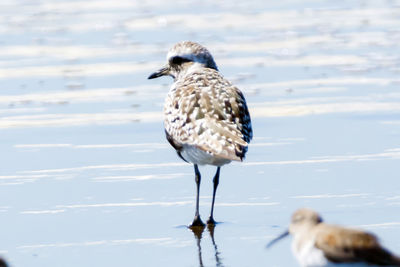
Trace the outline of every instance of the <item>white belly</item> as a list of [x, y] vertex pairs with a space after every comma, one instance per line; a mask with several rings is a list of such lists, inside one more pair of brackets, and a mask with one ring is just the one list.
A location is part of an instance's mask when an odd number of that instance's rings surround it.
[[221, 166], [223, 165], [231, 162], [231, 160], [226, 159], [218, 157], [197, 148], [197, 147], [189, 145], [183, 145], [183, 147], [181, 151], [181, 155], [185, 160], [194, 164], [203, 165], [210, 165]]
[[328, 261], [323, 254], [323, 252], [319, 249], [317, 249], [314, 245], [314, 240], [310, 240], [309, 242], [302, 243], [300, 247], [297, 243], [295, 239], [292, 245], [292, 246], [292, 248], [293, 252], [300, 265], [303, 267], [327, 267], [329, 263]]
[[301, 247], [297, 246], [295, 240], [292, 244], [292, 249], [295, 256], [299, 263], [303, 267], [361, 267], [372, 266], [364, 263], [339, 263], [341, 264], [331, 262], [324, 256], [323, 251], [319, 249], [314, 246], [314, 240], [310, 240], [309, 242], [303, 243]]

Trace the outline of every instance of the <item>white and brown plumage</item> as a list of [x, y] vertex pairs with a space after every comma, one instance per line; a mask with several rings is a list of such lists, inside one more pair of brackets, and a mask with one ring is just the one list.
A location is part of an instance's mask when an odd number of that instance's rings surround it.
[[400, 258], [390, 252], [381, 246], [376, 236], [370, 233], [361, 230], [323, 223], [319, 214], [312, 210], [304, 208], [296, 211], [292, 216], [291, 223], [288, 231], [283, 234], [269, 243], [268, 247], [289, 234], [293, 235], [292, 250], [301, 266], [306, 267], [333, 267], [378, 266], [400, 266]]
[[179, 156], [184, 160], [194, 164], [196, 182], [197, 186], [196, 213], [192, 226], [203, 226], [198, 210], [199, 204], [199, 188], [201, 179], [198, 165], [212, 165], [217, 166], [217, 171], [214, 177], [214, 190], [210, 217], [207, 223], [214, 224], [213, 211], [216, 191], [219, 181], [220, 167], [234, 160], [239, 162], [244, 158], [247, 151], [248, 144], [252, 138], [251, 120], [244, 96], [239, 89], [234, 86], [220, 74], [212, 56], [206, 48], [194, 42], [185, 41], [175, 44], [169, 51], [167, 55], [167, 65], [148, 77], [151, 79], [166, 75], [173, 76], [174, 82], [166, 99], [164, 107], [164, 123], [166, 135], [169, 142], [176, 150]]

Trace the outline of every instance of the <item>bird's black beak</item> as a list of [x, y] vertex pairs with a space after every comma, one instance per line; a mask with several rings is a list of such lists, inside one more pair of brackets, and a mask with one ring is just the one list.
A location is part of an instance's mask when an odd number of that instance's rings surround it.
[[268, 249], [277, 242], [282, 239], [289, 235], [289, 231], [287, 229], [285, 232], [280, 235], [269, 242], [266, 246], [267, 250]]
[[167, 75], [169, 74], [169, 68], [166, 66], [157, 71], [151, 74], [148, 78], [148, 79], [152, 79]]

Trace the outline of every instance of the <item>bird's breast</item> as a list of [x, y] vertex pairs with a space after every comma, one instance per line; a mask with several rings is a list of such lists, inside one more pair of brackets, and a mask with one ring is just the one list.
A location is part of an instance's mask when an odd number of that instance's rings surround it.
[[324, 257], [323, 251], [315, 247], [315, 240], [312, 238], [307, 240], [304, 236], [295, 238], [292, 244], [292, 249], [293, 253], [298, 261], [302, 267], [326, 267], [330, 266], [329, 262], [325, 256]]

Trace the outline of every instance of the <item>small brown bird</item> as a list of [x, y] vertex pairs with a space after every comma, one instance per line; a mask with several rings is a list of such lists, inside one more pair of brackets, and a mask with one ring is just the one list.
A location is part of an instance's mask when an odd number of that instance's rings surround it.
[[319, 214], [312, 210], [304, 208], [296, 211], [292, 216], [291, 223], [288, 231], [271, 241], [266, 247], [269, 247], [282, 238], [290, 234], [294, 237], [292, 244], [292, 250], [300, 265], [304, 267], [328, 267], [385, 266], [400, 266], [400, 258], [387, 250], [381, 246], [377, 238], [373, 234], [360, 230], [347, 228], [340, 226], [323, 223]]
[[245, 156], [249, 143], [252, 138], [252, 130], [250, 117], [244, 96], [239, 89], [221, 75], [211, 54], [206, 48], [197, 43], [186, 41], [175, 44], [169, 51], [167, 55], [167, 64], [162, 68], [147, 78], [151, 79], [166, 75], [173, 77], [174, 82], [165, 101], [164, 110], [164, 122], [166, 137], [169, 142], [175, 149], [177, 153], [183, 160], [194, 164], [195, 178], [197, 188], [195, 216], [191, 226], [204, 226], [199, 213], [199, 195], [201, 176], [197, 165], [213, 165], [218, 167], [213, 180], [214, 186], [212, 203], [210, 216], [207, 222], [209, 224], [216, 224], [213, 215], [216, 191], [219, 183], [220, 167], [234, 160], [241, 161]]

